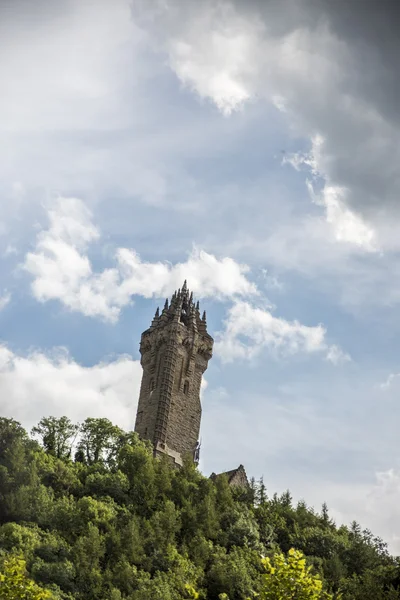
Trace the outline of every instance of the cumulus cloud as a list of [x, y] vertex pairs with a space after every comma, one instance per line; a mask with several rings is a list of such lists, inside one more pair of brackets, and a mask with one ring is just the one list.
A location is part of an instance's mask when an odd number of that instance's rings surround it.
[[169, 295], [187, 279], [190, 289], [200, 297], [211, 296], [218, 299], [225, 299], [257, 294], [257, 287], [245, 277], [249, 270], [246, 265], [242, 265], [227, 257], [220, 259], [199, 249], [194, 249], [185, 263], [170, 264], [163, 262], [144, 262], [134, 250], [126, 248], [118, 248], [115, 255], [117, 266], [96, 273], [87, 255], [88, 245], [99, 238], [100, 232], [92, 223], [91, 214], [81, 200], [73, 198], [60, 198], [48, 212], [49, 227], [38, 234], [35, 250], [26, 254], [24, 269], [33, 276], [32, 293], [39, 302], [58, 300], [68, 309], [80, 312], [87, 316], [99, 317], [112, 322], [117, 321], [122, 308], [131, 302], [133, 296], [162, 297]]
[[75, 422], [80, 422], [88, 417], [105, 417], [125, 429], [133, 429], [142, 370], [139, 361], [132, 360], [130, 356], [121, 356], [112, 361], [99, 363], [88, 367], [76, 363], [65, 349], [56, 349], [49, 353], [37, 351], [24, 356], [16, 354], [5, 345], [0, 345], [0, 403], [2, 416], [13, 418], [19, 421], [29, 430], [41, 417], [52, 415], [58, 417], [65, 415]]
[[[339, 240], [369, 251], [377, 245], [398, 245], [398, 241], [382, 234], [390, 224], [382, 205], [398, 214], [397, 208], [400, 185], [397, 166], [399, 161], [399, 121], [393, 105], [386, 99], [393, 96], [393, 86], [397, 89], [397, 65], [389, 48], [398, 48], [397, 33], [393, 25], [398, 12], [393, 3], [378, 11], [376, 3], [368, 3], [367, 11], [355, 11], [351, 15], [345, 2], [321, 2], [317, 5], [309, 0], [281, 3], [270, 0], [259, 2], [224, 1], [217, 4], [210, 2], [190, 3], [183, 10], [180, 2], [172, 1], [159, 10], [146, 25], [167, 53], [170, 66], [182, 82], [203, 98], [211, 100], [225, 116], [261, 97], [273, 103], [285, 116], [296, 135], [308, 139], [314, 157], [313, 169], [325, 189], [320, 196], [327, 219]], [[317, 138], [324, 141], [316, 150], [314, 143]], [[357, 34], [348, 24], [349, 18]]]
[[265, 348], [278, 355], [291, 355], [299, 353], [312, 354], [325, 352], [327, 361], [337, 364], [346, 356], [337, 346], [328, 346], [326, 342], [326, 330], [321, 324], [314, 326], [308, 326], [296, 321], [290, 321], [274, 316], [269, 309], [256, 307], [245, 301], [238, 301], [230, 308], [224, 324], [224, 330], [217, 335], [215, 349], [218, 356], [225, 362], [230, 362], [236, 359], [242, 359], [251, 360]]

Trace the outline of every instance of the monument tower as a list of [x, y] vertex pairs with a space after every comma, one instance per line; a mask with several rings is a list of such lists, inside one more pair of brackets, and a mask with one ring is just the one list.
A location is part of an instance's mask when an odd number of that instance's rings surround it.
[[212, 356], [213, 338], [207, 333], [206, 314], [200, 317], [199, 303], [195, 304], [185, 281], [182, 289], [174, 293], [169, 304], [168, 298], [160, 315], [158, 307], [150, 327], [141, 336], [140, 349], [143, 372], [135, 426], [135, 430], [141, 438], [152, 441], [155, 456], [165, 454], [177, 465], [182, 465], [183, 456], [189, 454], [196, 463], [199, 457], [199, 434], [201, 418], [200, 388], [203, 375]]

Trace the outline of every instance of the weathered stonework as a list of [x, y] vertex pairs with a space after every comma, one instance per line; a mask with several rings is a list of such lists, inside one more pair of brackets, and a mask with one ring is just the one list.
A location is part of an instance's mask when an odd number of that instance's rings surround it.
[[228, 480], [229, 485], [233, 487], [247, 487], [249, 484], [245, 470], [243, 465], [239, 465], [238, 469], [233, 469], [233, 470], [218, 474], [212, 473], [210, 479], [214, 480], [219, 477], [226, 476]]
[[141, 336], [140, 350], [143, 373], [135, 426], [135, 430], [142, 438], [152, 441], [155, 455], [167, 454], [174, 463], [181, 466], [184, 454], [190, 454], [196, 462], [198, 458], [198, 444], [201, 416], [200, 390], [202, 378], [212, 354], [213, 340], [207, 331], [205, 311], [201, 319], [199, 309], [199, 303], [195, 304], [185, 282], [181, 290], [173, 294], [170, 304], [167, 299], [160, 315], [158, 308], [150, 327]]

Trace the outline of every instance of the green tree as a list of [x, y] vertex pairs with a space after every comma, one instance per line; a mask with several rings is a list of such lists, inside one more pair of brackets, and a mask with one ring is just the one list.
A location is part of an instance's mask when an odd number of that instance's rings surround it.
[[16, 441], [27, 441], [28, 437], [24, 429], [19, 422], [12, 419], [1, 417], [0, 420], [0, 461], [4, 457], [6, 453]]
[[[250, 597], [260, 599], [325, 600], [335, 594], [345, 600], [400, 600], [400, 560], [390, 556], [384, 542], [356, 524], [336, 527], [325, 504], [317, 513], [303, 501], [294, 504], [290, 494], [267, 496], [263, 480], [246, 490], [231, 487], [226, 476], [204, 478], [190, 457], [185, 457], [183, 467], [175, 470], [166, 459], [154, 459], [151, 442], [142, 442], [134, 432], [125, 433], [106, 419], [87, 419], [81, 427], [78, 460], [71, 460], [70, 451], [75, 427], [67, 419], [41, 419], [33, 435], [41, 435], [42, 445], [29, 437], [19, 423], [11, 419], [0, 419], [0, 557], [23, 552], [30, 578], [50, 592], [56, 600], [177, 600], [190, 598], [244, 600]], [[259, 555], [272, 555], [263, 565]], [[301, 552], [285, 555], [292, 547]]]
[[40, 436], [44, 450], [48, 453], [57, 458], [62, 459], [71, 458], [72, 446], [78, 433], [79, 426], [73, 423], [65, 416], [58, 418], [51, 416], [46, 418], [42, 418], [36, 426], [32, 428], [31, 434]]
[[106, 418], [87, 418], [80, 427], [80, 438], [78, 446], [77, 455], [80, 459], [90, 465], [98, 462], [102, 462], [109, 466], [113, 465], [117, 454], [122, 442], [126, 438], [126, 434], [118, 427], [114, 425]]
[[24, 553], [26, 559], [31, 556], [35, 548], [39, 546], [41, 542], [41, 530], [35, 525], [31, 526], [23, 525], [12, 522], [4, 523], [0, 528], [0, 547], [8, 552]]
[[226, 593], [229, 599], [236, 600], [246, 600], [249, 596], [253, 598], [258, 591], [259, 577], [259, 573], [257, 569], [259, 565], [259, 555], [250, 549], [240, 548], [234, 548], [227, 554], [225, 548], [217, 547], [213, 555], [211, 565], [206, 576], [207, 587], [210, 598], [218, 598], [220, 594]]
[[4, 559], [0, 569], [0, 600], [44, 600], [53, 598], [52, 594], [39, 586], [32, 580], [27, 577], [26, 572], [26, 564], [23, 558], [17, 555], [10, 555]]
[[267, 557], [261, 560], [266, 571], [262, 576], [262, 584], [261, 591], [259, 596], [260, 600], [328, 600], [333, 597], [323, 590], [323, 584], [321, 580], [318, 576], [312, 574], [311, 568], [306, 566], [306, 559], [302, 553], [291, 548], [288, 553], [287, 557], [278, 551], [271, 559]]

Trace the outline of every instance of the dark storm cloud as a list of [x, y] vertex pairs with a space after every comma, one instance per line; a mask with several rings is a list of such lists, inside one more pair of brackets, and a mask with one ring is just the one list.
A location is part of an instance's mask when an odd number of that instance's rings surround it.
[[[350, 207], [370, 218], [385, 211], [385, 205], [394, 210], [399, 206], [400, 184], [399, 170], [400, 80], [399, 58], [400, 54], [400, 4], [394, 0], [302, 0], [282, 2], [264, 1], [236, 2], [237, 10], [257, 13], [272, 36], [282, 37], [299, 28], [304, 28], [312, 32], [325, 25], [332, 34], [347, 47], [349, 59], [341, 66], [343, 77], [332, 98], [327, 99], [325, 115], [319, 114], [313, 96], [309, 100], [309, 109], [305, 108], [303, 114], [310, 127], [315, 126], [326, 137], [327, 175], [334, 184], [348, 187], [350, 191], [347, 201]], [[353, 118], [340, 110], [340, 103], [344, 98], [359, 106], [360, 113]], [[319, 52], [319, 47], [315, 45], [313, 52]], [[362, 111], [366, 117], [361, 118]]]
[[235, 4], [240, 11], [250, 11], [260, 16], [272, 35], [282, 36], [300, 27], [314, 28], [325, 22], [334, 34], [348, 45], [358, 60], [359, 71], [353, 74], [352, 85], [366, 97], [374, 100], [379, 106], [383, 114], [389, 118], [398, 120], [400, 116], [400, 34], [400, 3], [395, 0], [284, 0], [236, 0]]
[[361, 72], [355, 75], [354, 85], [358, 86], [362, 95], [371, 99], [378, 105], [382, 114], [391, 119], [400, 120], [400, 69], [399, 65], [400, 47], [399, 27], [400, 23], [400, 4], [394, 0], [379, 0], [331, 1], [325, 0], [321, 2], [314, 2], [317, 12], [326, 16], [334, 32], [350, 46], [358, 58]]

